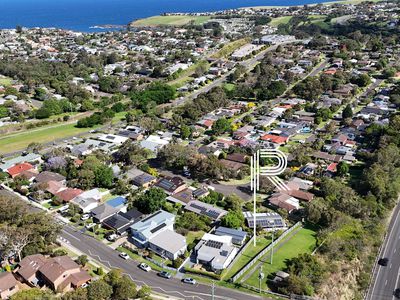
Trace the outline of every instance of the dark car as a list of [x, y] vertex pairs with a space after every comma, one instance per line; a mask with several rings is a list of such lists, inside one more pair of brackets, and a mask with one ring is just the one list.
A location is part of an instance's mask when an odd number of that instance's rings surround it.
[[158, 273], [158, 276], [168, 279], [169, 279], [173, 276], [168, 272], [166, 271], [162, 271]]
[[400, 288], [397, 288], [394, 292], [394, 296], [399, 299], [400, 299]]
[[387, 258], [382, 258], [378, 260], [378, 264], [382, 266], [387, 266], [388, 264], [389, 259]]

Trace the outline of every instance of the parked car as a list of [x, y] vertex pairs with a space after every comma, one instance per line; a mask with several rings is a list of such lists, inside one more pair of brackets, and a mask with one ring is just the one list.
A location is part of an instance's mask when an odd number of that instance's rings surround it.
[[378, 260], [378, 264], [382, 266], [387, 266], [388, 264], [389, 259], [387, 258], [381, 258]]
[[141, 263], [139, 266], [139, 268], [147, 272], [150, 272], [152, 270], [150, 266], [145, 263]]
[[87, 283], [83, 283], [85, 284], [81, 285], [81, 288], [86, 288], [90, 285]]
[[399, 299], [400, 299], [400, 288], [397, 288], [394, 292], [394, 296]]
[[118, 236], [116, 235], [118, 234], [111, 234], [106, 237], [108, 241], [110, 241], [111, 242], [116, 240]]
[[86, 229], [90, 229], [96, 226], [96, 223], [88, 223], [90, 224], [86, 224], [85, 227]]
[[90, 218], [90, 214], [84, 214], [81, 216], [81, 220], [84, 221], [88, 220]]
[[166, 271], [162, 271], [158, 273], [158, 276], [168, 279], [170, 279], [172, 277], [171, 273], [170, 273]]
[[67, 212], [69, 209], [69, 205], [67, 205], [69, 204], [65, 205], [58, 209], [58, 212], [63, 213], [63, 212]]
[[182, 280], [183, 282], [184, 283], [195, 285], [196, 284], [196, 280], [192, 278], [185, 278]]
[[119, 255], [120, 257], [126, 260], [128, 260], [130, 258], [128, 254], [124, 252], [121, 252]]

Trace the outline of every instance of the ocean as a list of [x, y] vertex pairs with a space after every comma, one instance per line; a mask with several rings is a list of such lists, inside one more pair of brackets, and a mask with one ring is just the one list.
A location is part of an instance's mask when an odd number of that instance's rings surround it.
[[167, 12], [200, 12], [213, 11], [251, 6], [278, 6], [301, 5], [327, 1], [311, 0], [0, 0], [0, 28], [14, 28], [18, 25], [29, 27], [54, 27], [86, 32], [97, 31], [92, 26], [105, 25], [125, 25], [132, 21], [137, 19], [161, 14]]

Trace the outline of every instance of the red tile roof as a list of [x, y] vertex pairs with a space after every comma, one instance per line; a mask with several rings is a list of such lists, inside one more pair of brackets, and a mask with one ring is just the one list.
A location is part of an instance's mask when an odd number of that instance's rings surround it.
[[26, 163], [26, 162], [14, 166], [8, 169], [7, 171], [11, 177], [15, 177], [21, 173], [25, 171], [26, 171], [30, 170], [34, 168], [30, 163]]
[[261, 137], [262, 141], [263, 140], [272, 142], [278, 144], [285, 144], [287, 142], [288, 138], [286, 137], [269, 134], [267, 134]]
[[70, 201], [82, 193], [83, 191], [79, 189], [68, 188], [66, 189], [61, 191], [56, 194], [57, 198], [58, 197], [65, 202], [69, 202]]

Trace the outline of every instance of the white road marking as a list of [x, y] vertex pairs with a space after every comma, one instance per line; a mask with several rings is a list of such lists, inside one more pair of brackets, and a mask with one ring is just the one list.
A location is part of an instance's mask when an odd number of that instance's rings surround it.
[[391, 269], [392, 268], [392, 264], [390, 264], [389, 268]]
[[387, 284], [387, 279], [385, 282], [385, 287]]
[[397, 249], [395, 247], [394, 252], [395, 254]]

